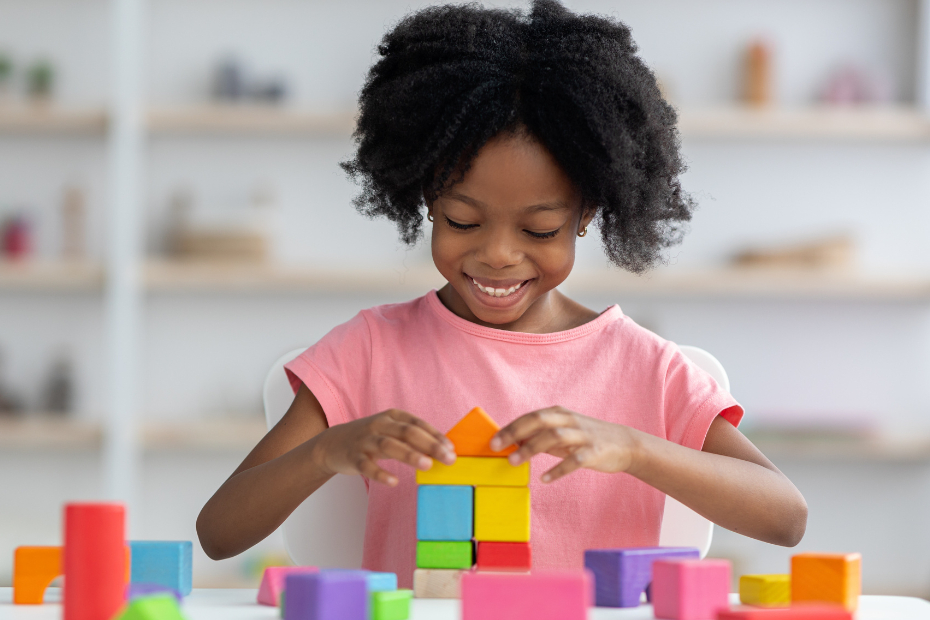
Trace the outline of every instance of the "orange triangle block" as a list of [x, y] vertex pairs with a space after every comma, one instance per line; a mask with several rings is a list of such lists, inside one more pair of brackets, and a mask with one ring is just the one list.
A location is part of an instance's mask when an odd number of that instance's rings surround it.
[[456, 424], [445, 436], [453, 442], [457, 456], [484, 456], [499, 457], [508, 455], [516, 450], [516, 446], [511, 446], [499, 452], [492, 452], [489, 446], [490, 439], [501, 429], [498, 424], [480, 407], [475, 407]]

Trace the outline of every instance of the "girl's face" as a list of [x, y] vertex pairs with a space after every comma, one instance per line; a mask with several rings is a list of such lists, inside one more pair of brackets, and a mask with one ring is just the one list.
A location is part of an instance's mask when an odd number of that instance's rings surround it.
[[473, 322], [516, 331], [551, 331], [558, 319], [561, 298], [552, 298], [549, 293], [566, 279], [573, 266], [577, 235], [593, 218], [593, 212], [583, 214], [580, 194], [547, 150], [532, 138], [509, 135], [492, 139], [481, 149], [461, 182], [443, 191], [428, 208], [434, 219], [432, 227], [432, 254], [436, 267], [450, 284], [440, 291], [441, 300], [456, 314]]

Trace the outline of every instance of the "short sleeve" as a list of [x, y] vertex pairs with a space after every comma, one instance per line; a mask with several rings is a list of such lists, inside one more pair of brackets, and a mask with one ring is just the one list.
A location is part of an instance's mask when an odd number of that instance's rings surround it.
[[664, 399], [666, 438], [675, 443], [701, 451], [708, 431], [713, 420], [719, 415], [735, 426], [738, 426], [743, 416], [743, 409], [731, 395], [719, 385], [711, 375], [688, 360], [675, 345], [667, 369], [664, 390]]
[[320, 340], [284, 367], [292, 388], [296, 393], [301, 384], [306, 385], [320, 403], [330, 426], [347, 422], [370, 414], [368, 385], [370, 387], [372, 341], [369, 325], [362, 312], [349, 321], [334, 328]]

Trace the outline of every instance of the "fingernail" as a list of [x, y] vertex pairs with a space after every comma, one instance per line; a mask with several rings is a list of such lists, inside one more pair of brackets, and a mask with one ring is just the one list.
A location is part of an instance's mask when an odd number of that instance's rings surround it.
[[551, 477], [549, 474], [544, 474], [541, 478], [541, 480], [542, 482], [547, 483], [550, 481]]
[[490, 447], [492, 451], [498, 451], [502, 448], [501, 444], [501, 440], [496, 436], [491, 439], [490, 443]]
[[450, 465], [454, 463], [456, 459], [456, 455], [454, 452], [448, 451], [447, 451], [444, 456], [444, 462], [448, 465]]
[[427, 457], [421, 457], [418, 462], [418, 468], [424, 471], [429, 470], [432, 465], [432, 460]]
[[388, 485], [392, 486], [396, 485], [398, 481], [397, 478], [393, 477], [389, 477], [386, 481]]
[[521, 462], [520, 456], [519, 454], [515, 452], [508, 456], [508, 462], [512, 465], [517, 465]]

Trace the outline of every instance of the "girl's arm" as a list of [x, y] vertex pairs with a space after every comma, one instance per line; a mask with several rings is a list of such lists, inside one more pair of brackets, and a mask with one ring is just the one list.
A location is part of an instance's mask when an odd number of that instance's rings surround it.
[[321, 405], [307, 387], [301, 386], [288, 412], [265, 436], [204, 506], [197, 520], [198, 537], [206, 554], [216, 560], [234, 556], [249, 548], [273, 532], [299, 504], [337, 473], [363, 475], [371, 480], [392, 486], [397, 484], [397, 478], [377, 465], [378, 459], [393, 459], [423, 470], [430, 469], [433, 457], [449, 465], [455, 460], [454, 448], [450, 441], [429, 424], [408, 413], [393, 409], [348, 423], [329, 427]]
[[799, 491], [752, 443], [727, 421], [719, 416], [712, 422], [700, 452], [632, 428], [584, 416], [559, 406], [525, 414], [500, 431], [491, 442], [491, 449], [500, 450], [514, 443], [521, 447], [509, 457], [511, 464], [518, 464], [539, 453], [547, 453], [565, 459], [541, 477], [544, 482], [551, 482], [581, 467], [609, 473], [625, 472], [669, 495], [713, 522], [732, 531], [763, 541], [784, 546], [794, 546], [799, 543], [806, 529], [807, 505]]

